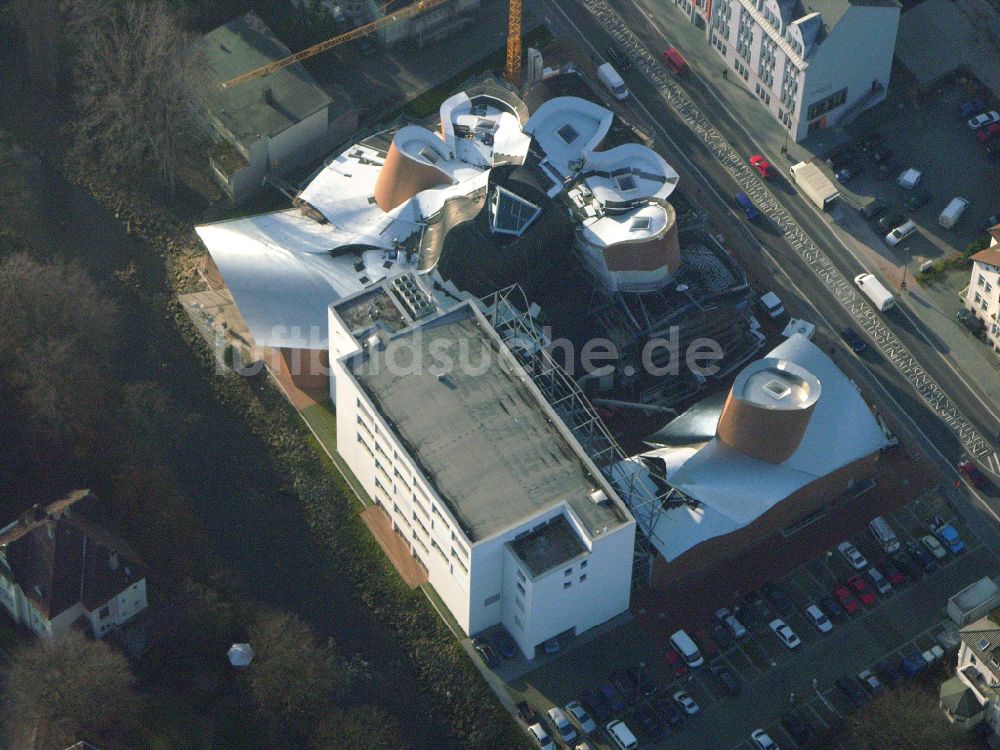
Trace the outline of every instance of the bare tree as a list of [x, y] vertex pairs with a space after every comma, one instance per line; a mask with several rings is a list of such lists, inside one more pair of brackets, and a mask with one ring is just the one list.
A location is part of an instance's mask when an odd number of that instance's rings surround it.
[[885, 748], [896, 750], [925, 750], [929, 748], [963, 748], [962, 732], [949, 724], [934, 698], [917, 685], [907, 684], [882, 694], [851, 719], [850, 734], [856, 750], [873, 750]]
[[178, 158], [193, 135], [191, 110], [197, 62], [188, 37], [169, 8], [163, 1], [114, 3], [103, 0], [64, 0], [67, 34], [72, 46], [77, 116], [74, 125], [77, 152], [97, 160], [102, 168], [140, 174], [152, 170], [173, 195], [175, 189]]
[[97, 741], [111, 724], [131, 720], [137, 697], [132, 690], [133, 678], [126, 659], [103, 642], [89, 639], [73, 628], [53, 640], [40, 640], [14, 653], [7, 677], [5, 730], [11, 747], [33, 747], [37, 750], [61, 750], [83, 735]]

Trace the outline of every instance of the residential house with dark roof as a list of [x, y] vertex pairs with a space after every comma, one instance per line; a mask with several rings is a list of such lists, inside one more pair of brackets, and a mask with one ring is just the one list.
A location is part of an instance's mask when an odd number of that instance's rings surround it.
[[[959, 632], [961, 640], [956, 669], [957, 676], [965, 686], [971, 689], [982, 710], [981, 718], [989, 723], [995, 731], [1000, 732], [1000, 608], [987, 615], [961, 628]], [[965, 722], [967, 726], [975, 723], [981, 716], [973, 712], [973, 720]], [[969, 704], [962, 707], [965, 714], [972, 713]]]
[[193, 45], [202, 77], [198, 91], [198, 111], [209, 133], [218, 143], [210, 158], [214, 175], [235, 203], [244, 200], [259, 189], [267, 172], [282, 174], [323, 156], [352, 133], [357, 126], [357, 111], [344, 91], [329, 85], [322, 88], [301, 64], [290, 65], [260, 77], [227, 86], [222, 85], [240, 75], [289, 56], [291, 52], [256, 14], [251, 12], [205, 34]]
[[77, 490], [45, 507], [36, 506], [0, 530], [0, 600], [16, 621], [41, 636], [54, 637], [73, 626], [82, 627], [95, 637], [102, 638], [115, 627], [124, 624], [148, 606], [144, 569], [124, 543], [103, 528], [100, 501], [88, 490]]

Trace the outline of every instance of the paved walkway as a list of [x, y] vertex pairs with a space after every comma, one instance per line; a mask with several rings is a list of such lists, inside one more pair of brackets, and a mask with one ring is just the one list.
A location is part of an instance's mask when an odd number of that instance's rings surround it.
[[[660, 30], [664, 37], [684, 51], [691, 65], [691, 73], [701, 79], [720, 108], [724, 109], [773, 164], [785, 174], [792, 163], [811, 159], [850, 139], [849, 134], [839, 128], [823, 131], [799, 143], [787, 142], [787, 154], [782, 154], [786, 133], [751, 92], [743, 87], [737, 76], [721, 78], [724, 62], [709, 45], [702, 30], [697, 29], [671, 0], [635, 0], [635, 4], [651, 24]], [[909, 275], [909, 292], [899, 295], [900, 305], [928, 327], [928, 340], [987, 398], [992, 412], [1000, 412], [1000, 379], [989, 351], [954, 322], [954, 311], [947, 292], [919, 288]], [[833, 231], [862, 267], [879, 274], [898, 290], [903, 277], [905, 262], [888, 253], [876, 239], [870, 245], [836, 225], [841, 221], [846, 229], [852, 229], [857, 214], [842, 206], [832, 213]]]

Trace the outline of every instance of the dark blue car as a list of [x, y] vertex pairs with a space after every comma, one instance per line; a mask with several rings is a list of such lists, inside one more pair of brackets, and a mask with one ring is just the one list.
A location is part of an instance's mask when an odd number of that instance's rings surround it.
[[740, 192], [734, 196], [735, 203], [742, 208], [748, 220], [752, 222], [755, 222], [759, 220], [761, 215], [759, 211], [754, 205], [752, 201], [745, 192]]

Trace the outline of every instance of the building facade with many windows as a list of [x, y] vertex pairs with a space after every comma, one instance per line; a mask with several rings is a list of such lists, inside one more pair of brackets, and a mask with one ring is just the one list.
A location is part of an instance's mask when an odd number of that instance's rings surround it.
[[1000, 299], [1000, 226], [990, 228], [992, 239], [989, 247], [972, 256], [973, 266], [969, 285], [966, 290], [964, 306], [982, 322], [990, 347], [1000, 356]]
[[897, 0], [814, 0], [805, 6], [800, 0], [709, 0], [693, 6], [686, 0], [675, 0], [699, 26], [704, 25], [709, 43], [726, 62], [725, 73], [734, 72], [789, 133], [792, 140], [799, 141], [817, 129], [843, 125], [863, 110], [884, 100], [888, 86], [900, 12]]
[[544, 640], [569, 632], [577, 635], [628, 609], [636, 525], [631, 513], [474, 302], [464, 302], [444, 312], [429, 312], [416, 321], [394, 320], [384, 304], [365, 298], [363, 308], [375, 310], [381, 324], [371, 336], [367, 330], [354, 351], [344, 354], [342, 331], [355, 329], [343, 304], [331, 308], [331, 340], [341, 344], [331, 351], [333, 383], [336, 393], [338, 450], [367, 492], [390, 518], [393, 530], [409, 543], [411, 553], [427, 571], [429, 581], [466, 634], [474, 634], [502, 622], [529, 659]]

